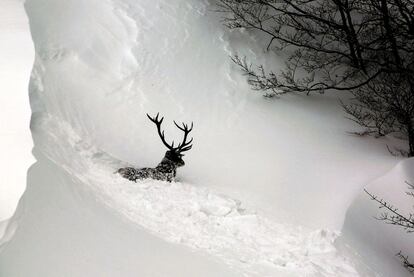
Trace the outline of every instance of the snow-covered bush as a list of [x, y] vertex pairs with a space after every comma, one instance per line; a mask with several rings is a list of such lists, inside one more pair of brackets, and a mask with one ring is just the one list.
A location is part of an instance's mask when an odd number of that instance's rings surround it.
[[[373, 194], [366, 190], [364, 191], [370, 196], [372, 200], [378, 203], [380, 209], [385, 210], [377, 218], [378, 220], [383, 221], [387, 224], [398, 226], [403, 229], [409, 233], [414, 233], [414, 212], [406, 215], [399, 211], [399, 209], [385, 200]], [[402, 261], [404, 266], [411, 272], [414, 272], [414, 264], [410, 261], [408, 256], [406, 256], [400, 251], [397, 255]], [[411, 183], [406, 182], [410, 190], [407, 195], [414, 197], [414, 185], [410, 184]]]

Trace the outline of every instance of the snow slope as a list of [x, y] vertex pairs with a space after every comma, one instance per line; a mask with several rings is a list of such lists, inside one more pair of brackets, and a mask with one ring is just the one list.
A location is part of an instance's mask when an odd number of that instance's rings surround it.
[[[20, 203], [18, 212], [8, 226], [0, 255], [0, 275], [19, 276], [34, 274], [41, 276], [62, 276], [70, 269], [70, 276], [118, 276], [157, 275], [182, 276], [228, 274], [253, 276], [374, 276], [371, 259], [361, 261], [347, 239], [337, 240], [348, 207], [364, 185], [392, 167], [398, 160], [388, 154], [384, 146], [387, 142], [347, 135], [355, 126], [344, 118], [337, 101], [340, 95], [289, 96], [274, 100], [267, 100], [249, 90], [244, 78], [228, 59], [228, 55], [238, 51], [269, 65], [279, 63], [265, 54], [255, 36], [244, 32], [230, 32], [221, 26], [212, 1], [188, 0], [167, 1], [107, 0], [27, 0], [26, 7], [36, 51], [36, 59], [30, 85], [33, 133], [38, 161], [28, 178], [30, 188]], [[137, 167], [156, 165], [161, 159], [165, 150], [145, 114], [159, 112], [166, 116], [164, 128], [169, 139], [181, 135], [173, 127], [172, 120], [194, 121], [194, 148], [185, 156], [186, 166], [178, 171], [180, 181], [172, 184], [150, 181], [131, 183], [112, 173], [126, 162]], [[157, 253], [165, 253], [166, 266], [191, 264], [187, 272], [182, 269], [165, 270], [157, 259]], [[148, 241], [142, 253], [133, 246]], [[111, 263], [100, 253], [109, 248]], [[194, 252], [198, 263], [189, 262]], [[398, 261], [391, 259], [391, 264], [397, 268]], [[131, 266], [139, 258], [145, 261]], [[154, 251], [147, 258], [145, 251]]]
[[[182, 0], [172, 4], [167, 1], [71, 1], [31, 0], [26, 3], [37, 54], [37, 59], [31, 87], [33, 111], [47, 112], [71, 124], [81, 136], [91, 138], [98, 147], [118, 158], [138, 166], [157, 165], [165, 152], [152, 125], [144, 114], [160, 112], [166, 116], [165, 129], [171, 140], [179, 135], [171, 120], [194, 121], [194, 148], [186, 157], [187, 166], [180, 171], [182, 178], [192, 183], [216, 189], [252, 203], [278, 219], [291, 220], [293, 213], [297, 223], [317, 227], [341, 228], [345, 210], [364, 183], [377, 177], [392, 167], [396, 161], [380, 143], [373, 143], [374, 139], [363, 139], [345, 134], [356, 127], [344, 118], [341, 108], [337, 105], [338, 95], [305, 97], [293, 96], [269, 102], [250, 91], [243, 76], [231, 64], [228, 55], [234, 51], [250, 51], [252, 58], [263, 49], [248, 34], [230, 33], [221, 26], [219, 16], [211, 11], [214, 7], [211, 2]], [[290, 205], [293, 199], [297, 205]]]
[[[385, 210], [379, 210], [377, 202], [369, 201], [369, 196], [362, 192], [353, 202], [351, 206], [348, 210], [343, 229], [343, 239], [354, 246], [355, 250], [359, 252], [363, 259], [370, 263], [375, 270], [385, 276], [403, 276], [408, 273], [401, 267], [400, 263], [394, 263], [397, 259], [396, 254], [401, 251], [404, 256], [414, 257], [414, 237], [412, 233], [408, 233], [402, 228], [396, 226], [388, 225], [381, 221], [376, 220], [374, 216], [379, 216]], [[410, 158], [398, 164], [391, 170], [379, 178], [366, 185], [366, 190], [396, 207], [400, 213], [408, 216], [414, 209], [412, 197], [406, 194], [410, 190], [406, 182], [414, 184], [414, 158]]]
[[[0, 172], [1, 176], [0, 183], [0, 221], [4, 220], [12, 216], [17, 205], [17, 203], [26, 186], [26, 175], [28, 167], [35, 161], [31, 154], [31, 149], [33, 145], [31, 135], [28, 128], [31, 114], [28, 96], [28, 84], [33, 63], [34, 57], [34, 50], [33, 43], [31, 39], [28, 21], [22, 2], [15, 0], [2, 0], [0, 3], [0, 92], [0, 152]], [[2, 232], [0, 227], [0, 237]]]
[[5, 277], [30, 276], [36, 277], [79, 276], [215, 276], [241, 276], [231, 271], [221, 262], [198, 251], [189, 251], [185, 247], [168, 243], [137, 226], [121, 219], [96, 201], [94, 196], [79, 180], [75, 180], [61, 168], [37, 154], [38, 163], [31, 167], [28, 174], [29, 180], [27, 189], [14, 216], [13, 223], [8, 228], [8, 235], [3, 240], [12, 238], [0, 251], [0, 276]]
[[[44, 218], [47, 224], [55, 226], [56, 222], [53, 218], [57, 216], [65, 220], [76, 220], [71, 231], [78, 236], [78, 221], [85, 220], [83, 215], [72, 215], [68, 210], [72, 206], [61, 208], [53, 205], [62, 194], [72, 195], [65, 190], [78, 190], [82, 185], [87, 187], [89, 194], [130, 222], [169, 242], [184, 245], [195, 250], [202, 250], [222, 260], [232, 268], [250, 276], [358, 276], [349, 260], [338, 252], [333, 244], [337, 236], [335, 233], [325, 230], [311, 231], [305, 228], [276, 223], [245, 208], [240, 201], [213, 192], [204, 188], [185, 183], [175, 183], [157, 182], [150, 180], [134, 183], [118, 177], [114, 172], [123, 164], [93, 147], [91, 143], [77, 136], [70, 127], [52, 118], [35, 118], [32, 127], [35, 134], [47, 134], [43, 137], [35, 136], [35, 143], [53, 162], [63, 168], [70, 177], [76, 178], [73, 184], [64, 184], [64, 191], [46, 197], [53, 199], [48, 209], [51, 219], [42, 215], [37, 218], [32, 214], [25, 215], [28, 219], [19, 219], [23, 222]], [[23, 225], [18, 227], [23, 236], [30, 236], [30, 240], [19, 239], [19, 232], [13, 239], [17, 245], [7, 246], [3, 254], [4, 258], [0, 255], [0, 268], [5, 268], [5, 273], [10, 272], [10, 276], [20, 276], [35, 269], [15, 267], [10, 261], [32, 260], [30, 254], [25, 257], [13, 255], [19, 253], [36, 241], [30, 231]], [[54, 235], [61, 239], [74, 236], [67, 234], [68, 230], [61, 231], [60, 226]], [[50, 181], [44, 181], [48, 184], [41, 191], [47, 191], [56, 184]], [[37, 253], [38, 257], [49, 256], [49, 252], [42, 247], [41, 254]], [[41, 273], [50, 276], [60, 272], [53, 268], [51, 272]], [[61, 255], [65, 257], [72, 248], [63, 250]], [[44, 196], [26, 196], [39, 201]], [[134, 275], [136, 271], [131, 271], [129, 275]], [[46, 245], [53, 244], [49, 240]], [[42, 163], [49, 164], [42, 159]], [[39, 171], [35, 167], [32, 171]], [[43, 224], [35, 223], [39, 225], [43, 228]], [[83, 195], [82, 191], [77, 193]]]

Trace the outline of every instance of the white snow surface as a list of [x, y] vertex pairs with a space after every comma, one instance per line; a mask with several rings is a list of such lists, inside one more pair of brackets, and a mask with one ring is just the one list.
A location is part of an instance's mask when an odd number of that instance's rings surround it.
[[[347, 135], [357, 126], [345, 118], [338, 102], [339, 94], [303, 96], [295, 95], [269, 100], [250, 90], [244, 78], [227, 57], [237, 51], [268, 67], [282, 63], [265, 52], [255, 33], [225, 30], [214, 10], [214, 1], [188, 0], [167, 1], [163, 0], [27, 0], [26, 7], [36, 51], [36, 58], [30, 85], [30, 100], [33, 113], [32, 126], [37, 162], [28, 174], [28, 189], [0, 244], [0, 275], [11, 276], [150, 276], [361, 276], [381, 276], [391, 268], [401, 268], [393, 253], [382, 252], [381, 261], [387, 261], [388, 267], [379, 272], [372, 269], [377, 263], [366, 254], [373, 244], [363, 245], [360, 238], [339, 236], [343, 223], [358, 217], [346, 212], [364, 186], [393, 167], [399, 160], [388, 153], [384, 144], [393, 143], [389, 138], [378, 140]], [[194, 147], [184, 158], [186, 166], [178, 170], [178, 182], [169, 183], [147, 180], [135, 183], [123, 179], [113, 172], [128, 164], [136, 167], [155, 166], [161, 159], [165, 151], [152, 123], [144, 115], [148, 113], [165, 115], [164, 126], [169, 141], [181, 134], [173, 128], [172, 120], [194, 122]], [[366, 220], [360, 218], [343, 226], [353, 231]], [[371, 231], [378, 226], [371, 222], [364, 230]], [[401, 277], [409, 274], [400, 269]], [[101, 254], [107, 250], [109, 258]]]
[[23, 192], [26, 186], [26, 177], [28, 167], [35, 162], [31, 152], [33, 144], [29, 126], [31, 112], [29, 103], [28, 92], [28, 84], [34, 59], [34, 48], [29, 29], [28, 19], [25, 13], [22, 1], [12, 0], [1, 0], [0, 5], [0, 123], [0, 172], [1, 176], [0, 181], [0, 221], [10, 218], [16, 209], [17, 203]]
[[[378, 209], [379, 204], [373, 201], [367, 201], [371, 198], [366, 194], [362, 192], [353, 202], [351, 206], [348, 210], [343, 229], [343, 236], [340, 240], [346, 240], [349, 244], [353, 245], [355, 250], [361, 255], [361, 259], [369, 262], [378, 274], [382, 276], [405, 276], [408, 272], [398, 263], [394, 263], [397, 259], [396, 254], [400, 252], [405, 256], [414, 257], [414, 236], [401, 227], [386, 224], [374, 218], [380, 216], [382, 212], [387, 212], [383, 209]], [[394, 168], [379, 178], [371, 182], [364, 187], [367, 191], [397, 208], [400, 213], [408, 218], [410, 213], [412, 214], [414, 209], [412, 196], [405, 194], [412, 191], [407, 183], [414, 184], [414, 158], [411, 158], [397, 164]], [[389, 258], [394, 256], [394, 260]]]
[[240, 201], [214, 192], [206, 188], [179, 182], [172, 183], [149, 180], [134, 183], [119, 177], [115, 172], [122, 164], [94, 147], [91, 143], [77, 136], [69, 126], [50, 118], [35, 118], [33, 122], [40, 122], [32, 127], [35, 133], [52, 134], [34, 141], [54, 163], [58, 164], [71, 176], [75, 176], [81, 183], [86, 185], [99, 200], [117, 213], [153, 234], [173, 243], [185, 245], [196, 250], [203, 250], [215, 257], [220, 257], [225, 263], [249, 276], [342, 276], [358, 276], [351, 262], [337, 251], [333, 243], [337, 237], [336, 233], [326, 230], [313, 231], [306, 228], [276, 223], [261, 215], [244, 207]]

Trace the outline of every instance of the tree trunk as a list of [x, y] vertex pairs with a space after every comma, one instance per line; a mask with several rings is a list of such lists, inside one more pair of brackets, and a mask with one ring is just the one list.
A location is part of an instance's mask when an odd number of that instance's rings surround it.
[[408, 141], [409, 145], [409, 151], [408, 155], [409, 157], [413, 157], [414, 155], [414, 129], [413, 122], [410, 120], [407, 124]]

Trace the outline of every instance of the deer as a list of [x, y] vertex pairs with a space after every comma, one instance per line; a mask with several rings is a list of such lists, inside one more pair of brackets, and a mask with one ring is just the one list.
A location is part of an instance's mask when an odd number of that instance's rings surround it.
[[159, 118], [159, 112], [155, 117], [151, 117], [148, 113], [147, 117], [156, 125], [158, 134], [162, 142], [168, 149], [165, 154], [161, 162], [154, 168], [142, 168], [138, 169], [131, 167], [127, 167], [121, 168], [117, 171], [122, 177], [135, 182], [139, 180], [150, 178], [152, 179], [170, 182], [174, 181], [176, 176], [177, 168], [184, 166], [185, 162], [182, 159], [184, 155], [183, 152], [189, 151], [192, 147], [193, 137], [187, 141], [189, 133], [193, 130], [193, 121], [190, 126], [184, 123], [180, 126], [174, 121], [175, 126], [184, 133], [182, 142], [175, 147], [174, 146], [174, 140], [171, 145], [166, 141], [164, 132], [161, 127], [164, 117]]

